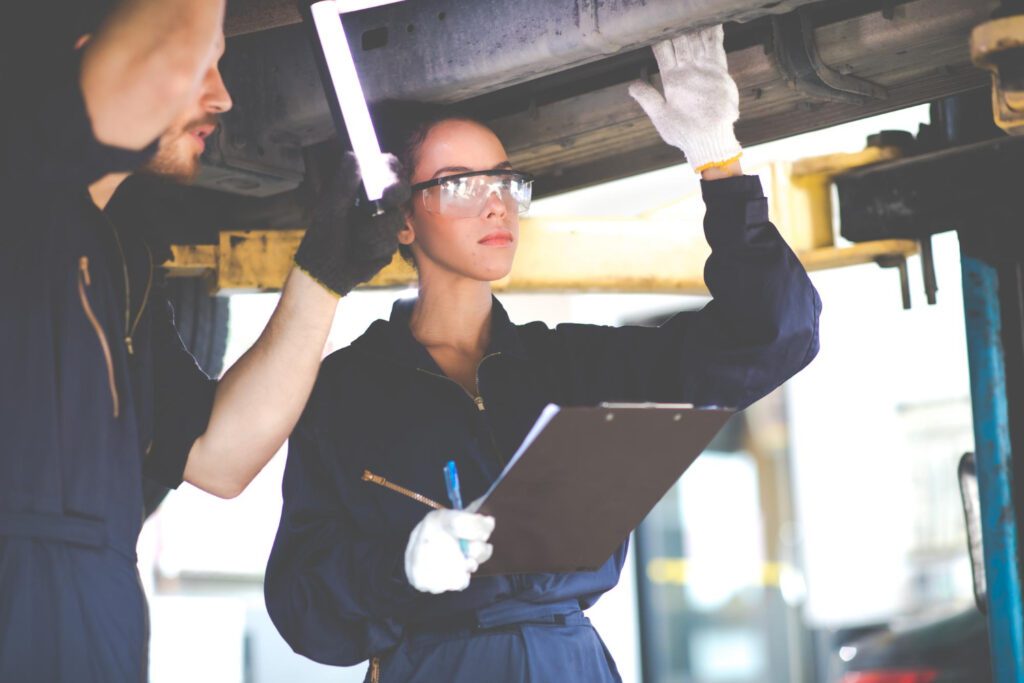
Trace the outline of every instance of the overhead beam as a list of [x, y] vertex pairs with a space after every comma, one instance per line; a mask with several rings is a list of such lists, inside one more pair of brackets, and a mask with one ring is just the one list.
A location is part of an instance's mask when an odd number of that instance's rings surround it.
[[[656, 0], [639, 3], [596, 3], [573, 0], [572, 5], [609, 7], [598, 34], [584, 40], [584, 28], [570, 22], [575, 38], [566, 35], [562, 20], [542, 18], [565, 10], [565, 1], [549, 3], [466, 3], [445, 9], [441, 0], [417, 0], [352, 15], [350, 37], [369, 100], [391, 97], [452, 101], [473, 97], [468, 104], [499, 133], [514, 163], [536, 175], [535, 195], [539, 197], [681, 163], [679, 151], [666, 146], [626, 90], [629, 81], [657, 69], [646, 43], [710, 17], [742, 10], [754, 17], [756, 2], [696, 3]], [[739, 140], [748, 146], [916, 104], [987, 84], [986, 74], [971, 64], [966, 38], [973, 26], [987, 19], [997, 3], [993, 0], [913, 0], [895, 3], [891, 12], [871, 11], [812, 29], [821, 61], [841, 74], [865, 78], [888, 89], [889, 99], [857, 103], [813, 101], [790, 88], [766, 45], [752, 44], [756, 31], [742, 41], [727, 38], [730, 72], [740, 87]], [[212, 143], [203, 163], [213, 167], [198, 180], [205, 187], [258, 196], [278, 191], [282, 183], [296, 184], [296, 150], [333, 137], [334, 129], [305, 31], [295, 28], [235, 38], [221, 65], [237, 106], [224, 117], [222, 141]], [[513, 35], [466, 31], [491, 8], [517, 13], [516, 21], [487, 13], [487, 26], [517, 26]], [[598, 39], [622, 45], [613, 56], [595, 47]], [[669, 11], [648, 27], [652, 8]], [[654, 32], [637, 44], [630, 36], [649, 30]], [[780, 3], [771, 10], [792, 9], [796, 4]], [[256, 0], [254, 6], [274, 5], [270, 0]], [[410, 20], [403, 12], [422, 12]], [[555, 41], [549, 31], [563, 32]], [[279, 167], [277, 184], [270, 178]], [[509, 49], [529, 41], [527, 48]]]
[[[760, 44], [728, 53], [730, 71], [740, 90], [740, 118], [735, 128], [742, 145], [749, 146], [929, 101], [956, 92], [985, 86], [987, 75], [972, 65], [965, 38], [973, 26], [988, 16], [995, 3], [972, 0], [917, 0], [899, 5], [891, 20], [876, 12], [818, 28], [813, 32], [824, 62], [887, 87], [889, 98], [858, 103], [814, 101], [791, 89], [770, 56]], [[677, 150], [666, 146], [643, 112], [628, 95], [626, 81], [495, 118], [490, 123], [504, 143], [514, 163], [537, 175], [536, 194], [545, 196], [679, 163], [683, 160]], [[654, 75], [651, 80], [660, 87], [660, 79]]]

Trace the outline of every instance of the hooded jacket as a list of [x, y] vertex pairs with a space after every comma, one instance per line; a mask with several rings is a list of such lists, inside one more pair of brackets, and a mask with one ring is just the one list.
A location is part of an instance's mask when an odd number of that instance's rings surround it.
[[467, 590], [432, 596], [412, 589], [404, 574], [404, 551], [411, 530], [429, 510], [423, 503], [363, 478], [366, 471], [435, 501], [446, 501], [442, 469], [447, 460], [457, 460], [464, 499], [470, 502], [488, 490], [548, 402], [564, 406], [646, 401], [746, 407], [804, 368], [817, 353], [820, 300], [800, 263], [770, 221], [758, 178], [746, 176], [703, 183], [706, 236], [712, 248], [704, 276], [714, 299], [701, 310], [681, 313], [657, 328], [564, 324], [551, 329], [541, 323], [514, 326], [497, 300], [492, 303], [490, 345], [477, 370], [479, 398], [445, 375], [408, 329], [413, 300], [397, 301], [389, 321], [377, 320], [358, 341], [326, 358], [306, 410], [291, 439], [283, 487], [283, 513], [265, 577], [267, 609], [279, 631], [296, 652], [321, 662], [347, 666], [392, 650], [409, 628], [466, 614], [513, 610], [522, 605], [577, 601], [584, 610], [617, 583], [626, 552], [626, 543], [596, 572], [475, 577]]

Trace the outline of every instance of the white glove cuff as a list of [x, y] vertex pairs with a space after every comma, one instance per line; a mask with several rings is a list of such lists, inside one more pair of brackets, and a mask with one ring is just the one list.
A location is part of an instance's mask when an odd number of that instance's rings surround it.
[[713, 166], [722, 164], [737, 159], [742, 153], [742, 149], [735, 136], [732, 122], [718, 124], [702, 129], [699, 134], [688, 137], [681, 148], [694, 171], [698, 173]]

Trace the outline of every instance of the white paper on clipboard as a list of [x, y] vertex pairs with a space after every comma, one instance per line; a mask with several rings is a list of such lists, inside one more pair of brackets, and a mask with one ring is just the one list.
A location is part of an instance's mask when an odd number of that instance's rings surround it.
[[548, 404], [542, 411], [540, 415], [518, 449], [508, 462], [501, 473], [485, 494], [474, 503], [483, 503], [498, 484], [503, 480], [506, 474], [529, 448], [540, 433], [542, 433], [548, 424], [560, 411], [560, 407], [554, 404]]

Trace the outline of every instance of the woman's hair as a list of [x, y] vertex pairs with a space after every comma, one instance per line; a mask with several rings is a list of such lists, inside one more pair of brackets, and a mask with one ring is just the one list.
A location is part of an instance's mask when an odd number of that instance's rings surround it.
[[[489, 128], [487, 125], [474, 116], [455, 106], [393, 99], [383, 101], [371, 107], [371, 114], [382, 152], [393, 154], [400, 162], [407, 180], [411, 182], [411, 177], [417, 162], [420, 148], [432, 128], [443, 121], [454, 120], [470, 121]], [[406, 245], [400, 245], [399, 250], [402, 256], [410, 263], [414, 263], [412, 252]]]

